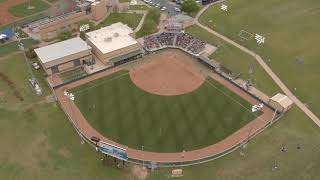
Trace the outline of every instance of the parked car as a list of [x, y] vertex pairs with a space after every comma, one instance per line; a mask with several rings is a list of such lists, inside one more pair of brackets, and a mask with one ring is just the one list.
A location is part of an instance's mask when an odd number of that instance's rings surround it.
[[174, 7], [174, 10], [177, 12], [181, 12], [181, 9], [177, 7]]
[[162, 6], [161, 9], [161, 11], [165, 11], [167, 8], [164, 6]]

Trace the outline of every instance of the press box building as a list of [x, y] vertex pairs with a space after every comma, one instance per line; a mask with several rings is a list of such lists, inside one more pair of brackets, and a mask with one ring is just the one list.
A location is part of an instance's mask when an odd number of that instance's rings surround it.
[[88, 43], [92, 48], [92, 53], [94, 54], [94, 58], [100, 60], [103, 64], [107, 65], [116, 65], [121, 64], [137, 57], [142, 56], [143, 50], [141, 45], [134, 37], [134, 33], [131, 28], [124, 24], [119, 22], [102, 28], [91, 32], [86, 33], [86, 38]]

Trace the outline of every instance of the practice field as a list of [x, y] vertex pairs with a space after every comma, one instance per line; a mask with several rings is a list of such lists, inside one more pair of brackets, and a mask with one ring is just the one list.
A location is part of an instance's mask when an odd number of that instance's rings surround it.
[[[162, 152], [180, 152], [184, 150], [188, 151], [205, 147], [213, 144], [225, 138], [257, 117], [259, 115], [251, 113], [251, 104], [238, 96], [211, 78], [207, 78], [199, 88], [189, 93], [172, 96], [163, 96], [146, 92], [134, 84], [128, 71], [121, 71], [74, 88], [71, 91], [75, 94], [76, 104], [89, 123], [99, 132], [109, 139], [136, 149], [142, 148], [147, 151]], [[157, 81], [155, 76], [144, 70], [145, 75], [153, 77]], [[170, 82], [166, 85], [170, 86]]]
[[49, 4], [48, 4], [41, 0], [31, 0], [33, 1], [26, 2], [9, 8], [8, 11], [14, 16], [19, 17], [23, 17], [27, 16], [43, 11], [47, 10], [50, 7]]
[[[319, 30], [320, 32], [320, 24], [316, 23], [320, 17], [320, 1], [310, 0], [281, 0], [256, 1], [254, 0], [230, 0], [226, 3], [228, 6], [228, 12], [223, 12], [218, 5], [211, 7], [200, 17], [200, 22], [205, 25], [241, 44], [251, 49], [261, 56], [272, 69], [279, 76], [298, 98], [302, 100], [316, 115], [320, 116], [320, 96], [319, 92], [320, 88], [320, 82], [319, 69], [320, 63], [319, 59], [320, 55], [318, 44], [320, 41]], [[259, 34], [266, 37], [264, 44], [258, 45], [253, 37], [251, 40], [245, 40], [239, 36], [239, 32], [243, 30], [253, 34]]]

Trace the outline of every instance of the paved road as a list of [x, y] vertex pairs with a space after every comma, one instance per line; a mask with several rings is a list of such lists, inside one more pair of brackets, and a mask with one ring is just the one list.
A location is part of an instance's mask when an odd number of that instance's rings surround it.
[[235, 46], [236, 47], [248, 54], [254, 57], [257, 61], [262, 67], [282, 90], [305, 114], [314, 121], [319, 128], [320, 126], [320, 122], [319, 118], [302, 103], [289, 89], [281, 80], [272, 70], [259, 55], [250, 50], [243, 46], [235, 42], [223, 35], [203, 25], [198, 21], [200, 16], [211, 6], [221, 2], [223, 1], [221, 1], [205, 6], [196, 16], [196, 24], [210, 33], [222, 39], [228, 43]]

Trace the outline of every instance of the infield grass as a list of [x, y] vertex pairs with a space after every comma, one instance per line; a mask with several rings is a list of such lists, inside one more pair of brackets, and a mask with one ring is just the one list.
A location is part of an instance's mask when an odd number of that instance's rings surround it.
[[90, 124], [102, 134], [114, 141], [139, 150], [144, 145], [144, 150], [160, 152], [180, 152], [184, 150], [192, 150], [202, 148], [214, 144], [228, 136], [258, 116], [251, 112], [251, 104], [238, 96], [217, 82], [209, 77], [200, 88], [190, 93], [177, 96], [162, 96], [146, 93], [133, 84], [127, 71], [121, 71], [72, 89], [75, 95], [77, 105]]
[[[319, 71], [320, 63], [319, 59], [320, 55], [318, 44], [320, 41], [320, 23], [316, 23], [320, 17], [320, 1], [314, 0], [269, 0], [265, 1], [245, 0], [231, 0], [227, 2], [228, 6], [228, 12], [222, 12], [219, 4], [208, 9], [200, 18], [200, 22], [205, 25], [241, 44], [251, 49], [261, 56], [272, 69], [277, 74], [299, 99], [306, 103], [309, 108], [320, 118], [320, 82], [320, 78]], [[266, 37], [265, 43], [261, 45], [257, 44], [254, 39], [247, 41], [239, 37], [238, 34], [242, 29], [253, 34], [257, 33]]]
[[[20, 17], [24, 17], [29, 16], [36, 13], [47, 10], [50, 6], [48, 4], [41, 0], [32, 0], [32, 1], [20, 4], [9, 8], [8, 10], [13, 16]], [[29, 6], [33, 8], [32, 9], [28, 9]]]

